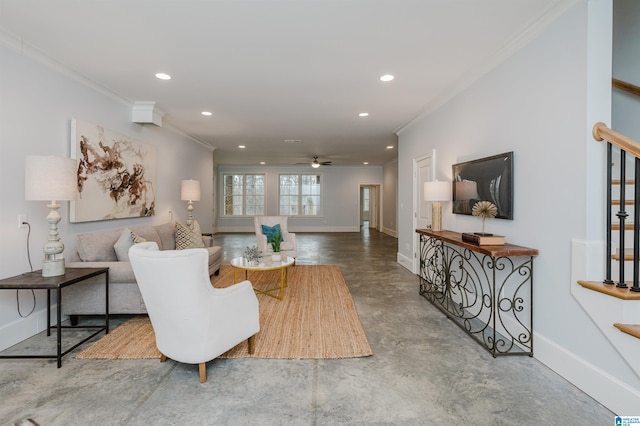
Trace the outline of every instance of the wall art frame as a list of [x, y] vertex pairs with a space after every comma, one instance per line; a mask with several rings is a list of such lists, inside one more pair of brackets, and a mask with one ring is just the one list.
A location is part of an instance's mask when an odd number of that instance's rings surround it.
[[74, 118], [71, 121], [71, 157], [77, 160], [77, 183], [79, 195], [77, 201], [71, 201], [70, 210], [70, 219], [72, 223], [110, 220], [137, 217], [146, 217], [155, 215], [157, 169], [156, 146], [142, 143], [126, 136], [106, 129], [99, 125]]

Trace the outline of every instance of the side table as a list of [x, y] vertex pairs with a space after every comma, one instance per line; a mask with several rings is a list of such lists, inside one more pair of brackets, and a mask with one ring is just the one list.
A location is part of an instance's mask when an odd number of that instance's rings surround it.
[[[57, 368], [61, 367], [63, 356], [103, 331], [108, 335], [109, 329], [109, 267], [104, 268], [67, 268], [64, 275], [53, 277], [42, 277], [42, 271], [35, 271], [0, 280], [0, 290], [22, 290], [29, 289], [34, 290], [43, 289], [47, 290], [47, 336], [50, 336], [51, 329], [55, 327], [57, 334], [57, 353], [53, 355], [0, 355], [0, 358], [57, 358]], [[105, 325], [71, 326], [62, 326], [62, 288], [78, 283], [101, 274], [105, 274]], [[62, 337], [61, 333], [63, 328], [96, 328], [96, 331], [67, 350], [62, 351]], [[51, 290], [56, 290], [57, 300], [57, 324], [52, 328], [51, 323]]]

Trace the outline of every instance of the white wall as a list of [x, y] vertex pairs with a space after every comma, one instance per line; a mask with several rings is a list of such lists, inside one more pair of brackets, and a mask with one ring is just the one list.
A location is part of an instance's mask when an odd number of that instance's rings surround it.
[[[18, 214], [27, 214], [31, 227], [30, 252], [34, 269], [40, 269], [43, 256], [42, 248], [46, 242], [48, 231], [46, 202], [24, 201], [24, 160], [26, 155], [47, 155], [70, 156], [70, 119], [75, 117], [94, 123], [137, 140], [157, 147], [157, 190], [156, 217], [73, 224], [69, 223], [69, 202], [63, 202], [60, 211], [63, 218], [59, 225], [61, 238], [65, 245], [65, 257], [75, 248], [75, 234], [95, 230], [119, 228], [130, 224], [151, 223], [162, 223], [169, 220], [168, 210], [174, 211], [174, 220], [186, 220], [186, 204], [180, 200], [180, 180], [192, 178], [201, 180], [203, 200], [195, 204], [195, 215], [204, 231], [212, 231], [213, 222], [212, 151], [174, 131], [152, 125], [140, 125], [131, 122], [131, 104], [81, 83], [69, 73], [56, 71], [34, 53], [14, 49], [10, 40], [0, 40], [0, 173], [3, 184], [0, 188], [0, 236], [0, 277], [6, 278], [29, 270], [26, 248], [27, 230], [17, 228]], [[0, 291], [0, 350], [28, 337], [43, 329], [46, 324], [45, 307], [47, 294], [37, 291], [37, 306], [34, 314], [23, 320], [17, 313], [15, 290]], [[22, 313], [28, 313], [32, 306], [31, 292], [22, 291], [20, 296]]]
[[383, 232], [392, 236], [397, 236], [398, 190], [398, 161], [396, 160], [385, 165], [383, 171], [383, 181], [382, 190], [384, 194], [382, 209], [382, 232]]
[[[434, 148], [437, 152], [436, 179], [451, 179], [451, 164], [514, 150], [514, 220], [492, 220], [487, 223], [487, 231], [507, 236], [509, 243], [540, 249], [534, 263], [534, 355], [570, 380], [574, 380], [576, 368], [585, 377], [603, 377], [621, 393], [629, 392], [640, 402], [640, 380], [601, 334], [571, 295], [571, 239], [588, 239], [594, 228], [602, 239], [602, 223], [587, 223], [587, 207], [602, 201], [604, 195], [597, 186], [595, 191], [585, 183], [589, 172], [601, 175], [604, 166], [602, 146], [589, 137], [594, 111], [588, 108], [592, 94], [587, 88], [593, 77], [587, 70], [589, 62], [588, 12], [594, 7], [610, 7], [610, 1], [589, 0], [579, 2], [542, 32], [537, 38], [481, 77], [442, 107], [402, 130], [399, 135], [399, 249], [402, 255], [411, 257], [412, 230], [412, 159]], [[453, 215], [448, 205], [443, 213], [443, 228], [461, 232], [478, 230], [480, 222], [471, 216]], [[604, 402], [596, 381], [578, 383], [580, 387], [612, 409], [630, 413], [637, 411], [637, 406], [617, 407], [616, 395], [608, 395]], [[589, 168], [594, 156], [599, 158], [598, 169], [594, 171]], [[597, 22], [606, 28], [606, 12]], [[605, 78], [599, 82], [606, 88], [611, 83]], [[607, 107], [609, 100], [604, 96], [600, 101]], [[601, 218], [603, 214], [597, 213], [594, 220]], [[600, 116], [606, 122], [609, 116]]]
[[[317, 173], [321, 175], [322, 190], [322, 217], [290, 217], [288, 223], [289, 229], [293, 232], [359, 232], [359, 191], [360, 185], [373, 184], [382, 185], [382, 167], [321, 167], [317, 170], [306, 167], [250, 167], [218, 166], [218, 193], [223, 194], [223, 174], [256, 173], [264, 173], [266, 181], [266, 215], [278, 215], [278, 190], [279, 174], [312, 173]], [[218, 225], [217, 232], [254, 232], [254, 226], [253, 217], [240, 217], [232, 218], [220, 216], [217, 219]], [[221, 213], [223, 209], [219, 203], [216, 210]], [[218, 198], [218, 203], [222, 202], [221, 194]]]
[[[615, 0], [614, 16], [613, 53], [613, 76], [618, 79], [640, 87], [640, 24], [640, 3], [636, 0]], [[640, 139], [640, 97], [617, 89], [613, 93], [613, 120], [610, 126], [615, 130], [639, 142]]]

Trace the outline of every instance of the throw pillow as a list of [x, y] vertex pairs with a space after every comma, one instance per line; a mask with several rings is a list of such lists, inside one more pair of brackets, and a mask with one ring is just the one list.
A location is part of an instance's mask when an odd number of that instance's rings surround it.
[[119, 238], [113, 247], [116, 253], [117, 261], [129, 261], [128, 252], [129, 248], [134, 245], [132, 238], [131, 232], [128, 228], [124, 228]]
[[147, 240], [133, 232], [130, 233], [130, 234], [132, 242], [135, 244], [141, 243], [142, 242], [146, 242]]
[[280, 224], [277, 224], [272, 227], [265, 225], [261, 225], [263, 234], [267, 237], [267, 242], [271, 242], [276, 234], [280, 234], [280, 242], [284, 241], [281, 230]]
[[181, 250], [193, 248], [205, 248], [204, 243], [202, 239], [202, 236], [198, 222], [194, 220], [192, 228], [190, 228], [176, 221], [175, 234], [176, 246], [176, 250]]

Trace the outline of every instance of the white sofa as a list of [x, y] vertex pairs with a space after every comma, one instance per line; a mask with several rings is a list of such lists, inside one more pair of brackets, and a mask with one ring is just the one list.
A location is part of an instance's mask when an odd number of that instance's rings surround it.
[[[129, 260], [119, 261], [114, 246], [123, 233], [124, 227], [113, 231], [98, 232], [79, 234], [76, 238], [76, 249], [68, 258], [66, 262], [67, 267], [109, 267], [109, 314], [143, 314], [147, 312]], [[93, 315], [104, 314], [104, 277], [100, 276], [86, 281], [81, 285], [68, 286], [63, 289], [62, 308], [62, 314], [71, 316], [72, 323], [77, 323], [77, 315]], [[155, 226], [150, 225], [128, 226], [130, 231], [150, 242], [156, 242], [161, 250], [172, 250], [176, 248], [175, 229], [175, 222], [171, 222]], [[209, 275], [218, 274], [222, 261], [222, 247], [212, 245], [213, 239], [205, 234], [202, 238], [209, 255], [208, 263]]]

